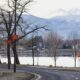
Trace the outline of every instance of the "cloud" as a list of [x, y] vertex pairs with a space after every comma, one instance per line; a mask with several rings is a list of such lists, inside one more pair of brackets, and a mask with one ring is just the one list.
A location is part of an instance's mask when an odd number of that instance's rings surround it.
[[[46, 18], [48, 18], [52, 16], [63, 15], [64, 15], [65, 12], [63, 11], [67, 11], [68, 13], [69, 10], [76, 9], [80, 9], [80, 0], [33, 0], [35, 1], [33, 6], [32, 4], [30, 7], [30, 13], [32, 13], [34, 15]], [[59, 10], [59, 11], [58, 12], [58, 10]]]

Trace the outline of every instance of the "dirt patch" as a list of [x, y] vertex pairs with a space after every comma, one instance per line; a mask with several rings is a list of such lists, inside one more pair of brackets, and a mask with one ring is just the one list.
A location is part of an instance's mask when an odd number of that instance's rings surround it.
[[35, 76], [33, 74], [27, 73], [18, 73], [6, 72], [8, 73], [3, 72], [1, 73], [0, 74], [0, 80], [30, 80]]

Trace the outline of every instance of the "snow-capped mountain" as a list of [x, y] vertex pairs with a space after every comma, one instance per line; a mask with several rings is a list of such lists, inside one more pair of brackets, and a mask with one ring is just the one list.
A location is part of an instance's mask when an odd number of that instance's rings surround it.
[[25, 15], [27, 14], [23, 15], [23, 18], [26, 23], [30, 24], [35, 26], [36, 25], [42, 26], [46, 24], [47, 22], [47, 20], [46, 19], [35, 16], [31, 15]]
[[49, 23], [51, 23], [48, 25], [54, 28], [52, 29], [56, 28], [54, 29], [58, 29], [67, 30], [65, 29], [71, 30], [69, 29], [73, 30], [78, 29], [80, 28], [80, 15], [67, 15], [65, 16], [60, 16], [49, 19]]
[[[24, 19], [27, 23], [31, 23], [31, 25], [39, 25], [40, 26], [47, 25], [49, 29], [50, 29], [57, 32], [63, 36], [65, 37], [67, 35], [71, 32], [73, 31], [78, 32], [80, 32], [80, 16], [78, 10], [76, 13], [63, 15], [64, 16], [58, 16], [47, 19], [42, 18], [31, 15], [23, 15]], [[75, 12], [74, 10], [73, 12]], [[77, 13], [78, 13], [78, 14], [77, 15]]]

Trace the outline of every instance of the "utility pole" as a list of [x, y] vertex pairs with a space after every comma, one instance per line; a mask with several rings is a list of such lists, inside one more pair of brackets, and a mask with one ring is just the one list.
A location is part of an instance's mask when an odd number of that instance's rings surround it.
[[[11, 60], [10, 57], [10, 44], [7, 44], [7, 51], [8, 63], [8, 69], [10, 69]], [[8, 12], [9, 18], [9, 27], [11, 27], [10, 24], [10, 11]], [[8, 30], [8, 39], [7, 40], [11, 39], [10, 38], [10, 30]]]
[[[16, 51], [17, 53], [16, 48], [16, 42], [15, 40], [13, 44], [14, 56], [14, 72], [16, 72]], [[15, 9], [14, 22], [14, 35], [16, 35], [16, 8], [17, 0], [15, 0]]]

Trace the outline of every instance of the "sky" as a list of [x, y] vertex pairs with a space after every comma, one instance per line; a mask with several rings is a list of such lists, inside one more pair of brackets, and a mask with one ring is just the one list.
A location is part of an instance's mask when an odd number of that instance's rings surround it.
[[68, 12], [74, 9], [80, 9], [80, 0], [34, 0], [33, 4], [30, 6], [30, 8], [29, 12], [34, 15], [45, 18], [49, 18], [53, 16], [57, 16], [64, 15], [66, 11], [67, 12]]
[[[80, 15], [80, 0], [32, 0], [34, 1], [27, 6], [28, 10], [28, 14], [29, 13], [33, 15], [38, 17], [50, 19], [50, 18], [58, 16], [63, 16], [67, 14], [74, 14], [75, 13]], [[5, 0], [0, 0], [0, 7], [2, 4], [4, 8], [5, 6]], [[61, 34], [63, 34], [62, 32]]]
[[[80, 0], [33, 0], [33, 1], [28, 7], [28, 9], [29, 13], [34, 15], [37, 16], [44, 18], [49, 18], [53, 16], [57, 16], [64, 15], [66, 11], [67, 12], [68, 12], [74, 9], [80, 9]], [[0, 5], [3, 4], [5, 5], [5, 0], [0, 0]]]

